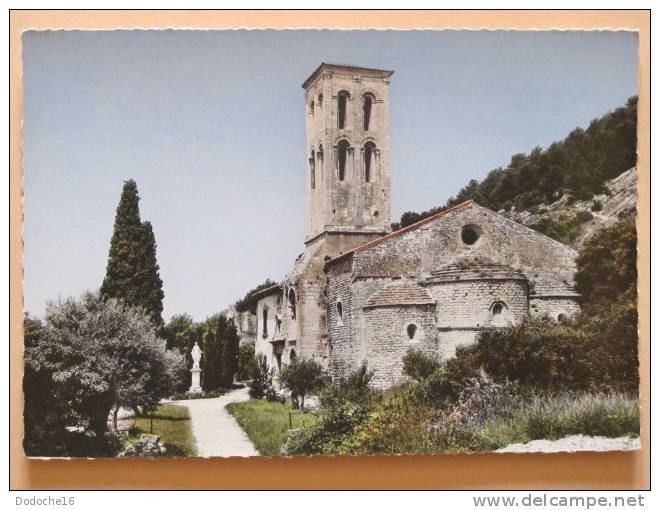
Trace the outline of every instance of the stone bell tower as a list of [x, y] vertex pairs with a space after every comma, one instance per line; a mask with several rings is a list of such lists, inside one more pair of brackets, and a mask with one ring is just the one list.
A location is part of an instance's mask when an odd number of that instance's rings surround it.
[[345, 239], [354, 236], [362, 241], [367, 237], [384, 235], [390, 231], [390, 144], [389, 121], [389, 84], [392, 71], [344, 65], [322, 63], [304, 83], [306, 107], [306, 192], [307, 202], [306, 245], [320, 238], [338, 234]]

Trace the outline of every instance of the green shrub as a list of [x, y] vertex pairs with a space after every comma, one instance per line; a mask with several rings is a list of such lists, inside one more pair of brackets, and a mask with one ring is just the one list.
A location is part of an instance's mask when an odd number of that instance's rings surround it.
[[248, 380], [253, 374], [256, 361], [255, 354], [255, 347], [253, 342], [248, 342], [239, 346], [237, 378], [240, 381]]
[[345, 379], [339, 380], [337, 384], [345, 400], [356, 403], [364, 404], [372, 401], [376, 396], [376, 392], [368, 386], [374, 374], [373, 370], [368, 370], [367, 363], [363, 362], [361, 366], [357, 370], [353, 372]]
[[266, 356], [260, 353], [256, 357], [255, 363], [252, 368], [251, 381], [248, 385], [250, 389], [249, 392], [250, 397], [256, 399], [260, 399], [264, 397], [267, 389], [271, 381], [271, 376], [268, 368]]
[[593, 215], [588, 211], [581, 210], [562, 217], [558, 221], [547, 217], [538, 217], [529, 224], [529, 227], [534, 229], [556, 240], [565, 244], [569, 244], [575, 240], [581, 233], [583, 224], [593, 219]]
[[594, 212], [602, 211], [603, 207], [602, 203], [598, 200], [594, 200], [592, 203], [591, 207], [591, 211]]
[[475, 363], [496, 379], [508, 379], [521, 384], [552, 391], [563, 389], [614, 391], [635, 391], [639, 385], [637, 343], [637, 309], [629, 304], [609, 308], [608, 313], [593, 317], [581, 316], [565, 324], [560, 324], [544, 319], [529, 319], [520, 324], [497, 330], [485, 330], [480, 333], [475, 344], [457, 354], [457, 363], [461, 363], [461, 356], [468, 356], [470, 365]]
[[294, 362], [285, 367], [281, 372], [279, 377], [281, 385], [290, 390], [292, 397], [292, 402], [296, 400], [296, 396], [300, 398], [300, 408], [304, 410], [304, 402], [305, 396], [316, 390], [320, 389], [326, 383], [323, 373], [322, 368], [316, 361], [309, 359], [303, 359]]
[[420, 381], [426, 378], [432, 373], [439, 368], [440, 363], [426, 354], [416, 349], [409, 348], [403, 358], [403, 370], [404, 374], [417, 381]]

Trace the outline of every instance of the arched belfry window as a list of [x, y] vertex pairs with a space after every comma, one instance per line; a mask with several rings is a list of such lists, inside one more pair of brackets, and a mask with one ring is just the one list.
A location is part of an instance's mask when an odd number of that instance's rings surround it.
[[363, 128], [365, 132], [369, 130], [372, 108], [373, 104], [373, 96], [367, 93], [363, 98]]
[[371, 181], [372, 171], [376, 148], [375, 144], [372, 142], [367, 142], [364, 146], [363, 154], [364, 162], [364, 174], [366, 183]]
[[315, 189], [315, 180], [316, 176], [315, 169], [315, 162], [316, 158], [314, 149], [311, 152], [311, 157], [309, 158], [310, 172], [310, 183], [311, 189]]
[[337, 146], [337, 156], [338, 174], [338, 178], [340, 181], [344, 181], [346, 173], [346, 169], [349, 149], [349, 142], [346, 140], [341, 140]]
[[340, 91], [337, 96], [337, 110], [338, 128], [343, 130], [346, 126], [347, 110], [349, 96], [348, 92], [344, 91]]

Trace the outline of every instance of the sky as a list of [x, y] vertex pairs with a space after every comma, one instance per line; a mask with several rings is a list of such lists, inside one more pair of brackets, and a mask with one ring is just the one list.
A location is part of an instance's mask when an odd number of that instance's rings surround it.
[[638, 38], [635, 32], [253, 30], [217, 31], [32, 31], [24, 33], [24, 235], [25, 309], [35, 316], [43, 315], [47, 301], [100, 288], [104, 276], [116, 209], [125, 179], [135, 178], [139, 189], [141, 218], [153, 224], [164, 294], [164, 318], [184, 312], [200, 320], [227, 307], [264, 279], [283, 279], [304, 247], [305, 203], [305, 107], [302, 83], [321, 62], [350, 64], [395, 70], [390, 87], [391, 135], [391, 215], [394, 222], [406, 210], [420, 211], [443, 204], [471, 179], [482, 179], [490, 170], [507, 165], [514, 154], [545, 147], [617, 107], [637, 93]]

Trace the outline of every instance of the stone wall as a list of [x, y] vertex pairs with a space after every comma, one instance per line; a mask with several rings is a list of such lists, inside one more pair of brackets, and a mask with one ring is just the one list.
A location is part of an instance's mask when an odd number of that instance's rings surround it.
[[[436, 301], [437, 305], [436, 313], [438, 328], [445, 329], [476, 328], [494, 326], [504, 326], [508, 323], [517, 323], [528, 316], [528, 307], [527, 284], [524, 280], [469, 280], [463, 281], [436, 283], [429, 284], [426, 288]], [[493, 306], [496, 302], [504, 305], [500, 314], [493, 316]]]
[[559, 320], [561, 314], [568, 318], [580, 312], [580, 306], [574, 298], [550, 297], [530, 298], [530, 315], [533, 317], [541, 317], [546, 316], [556, 321]]
[[[367, 356], [358, 361], [366, 360], [369, 369], [374, 370], [374, 375], [371, 384], [374, 388], [383, 389], [405, 382], [407, 378], [403, 372], [403, 358], [407, 350], [411, 348], [417, 349], [431, 356], [435, 356], [437, 352], [437, 331], [434, 316], [434, 305], [420, 305], [418, 306], [400, 306], [369, 308], [365, 310]], [[410, 340], [407, 329], [409, 325], [414, 325], [416, 329], [414, 339]]]

